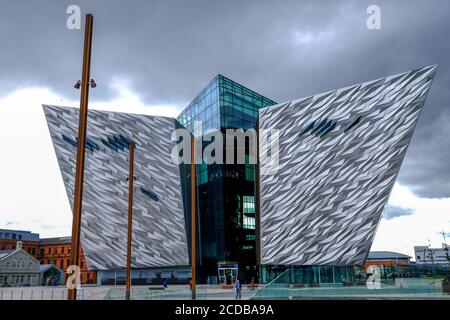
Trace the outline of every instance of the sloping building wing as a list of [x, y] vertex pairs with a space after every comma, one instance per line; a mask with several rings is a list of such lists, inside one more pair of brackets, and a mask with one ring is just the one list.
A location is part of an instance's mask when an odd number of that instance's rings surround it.
[[[362, 265], [370, 249], [383, 210], [395, 181], [436, 70], [436, 65], [420, 69], [264, 108], [260, 110], [259, 126], [260, 136], [264, 130], [279, 130], [279, 155], [277, 163], [261, 162], [260, 193], [260, 258], [262, 264], [313, 265]], [[260, 148], [260, 160], [272, 148], [270, 139], [263, 139]]]
[[[172, 118], [90, 110], [88, 116], [82, 219], [81, 224], [81, 243], [89, 267], [98, 270], [107, 270], [125, 268], [126, 262], [128, 201], [129, 142], [134, 141], [136, 145], [135, 156], [135, 183], [133, 218], [132, 267], [139, 268], [189, 265], [187, 237], [179, 166], [171, 161], [171, 152], [175, 142], [171, 141], [171, 135], [178, 123]], [[73, 207], [78, 121], [78, 109], [53, 106], [44, 106], [44, 110], [57, 158], [71, 207]]]

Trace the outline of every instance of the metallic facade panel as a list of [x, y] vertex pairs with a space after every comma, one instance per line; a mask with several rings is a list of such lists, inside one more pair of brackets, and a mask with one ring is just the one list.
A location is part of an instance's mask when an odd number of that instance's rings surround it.
[[[176, 125], [176, 120], [171, 118], [90, 110], [88, 117], [87, 138], [81, 230], [81, 243], [89, 267], [99, 270], [107, 270], [125, 268], [126, 260], [128, 191], [129, 150], [124, 142], [129, 139], [136, 143], [135, 158], [135, 184], [133, 218], [132, 264], [133, 268], [189, 265], [188, 251], [179, 165], [172, 163], [171, 152], [175, 143], [171, 141], [171, 135]], [[59, 165], [71, 206], [73, 205], [76, 158], [76, 142], [78, 123], [78, 109], [52, 106], [44, 106], [44, 110]]]
[[[261, 264], [312, 265], [362, 265], [370, 249], [376, 229], [396, 178], [419, 115], [424, 103], [437, 67], [432, 66], [272, 106], [260, 110], [260, 129], [279, 129], [279, 165], [276, 171], [260, 177], [260, 190]], [[260, 145], [260, 156], [271, 147], [267, 143]], [[261, 160], [261, 172], [266, 172], [265, 164]]]

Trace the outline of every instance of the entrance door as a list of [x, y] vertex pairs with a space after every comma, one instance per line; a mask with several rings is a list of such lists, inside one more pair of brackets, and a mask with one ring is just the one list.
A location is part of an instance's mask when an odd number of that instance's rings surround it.
[[224, 263], [218, 263], [218, 271], [219, 283], [222, 284], [226, 285], [230, 285], [234, 284], [237, 278], [238, 274], [238, 264], [232, 263], [234, 264]]

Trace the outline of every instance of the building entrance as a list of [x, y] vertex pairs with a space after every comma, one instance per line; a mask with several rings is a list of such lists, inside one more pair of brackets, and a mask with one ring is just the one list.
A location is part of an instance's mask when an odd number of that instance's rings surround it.
[[234, 284], [237, 278], [238, 274], [238, 263], [230, 262], [219, 262], [218, 265], [218, 273], [219, 283], [222, 284], [226, 285], [230, 285]]

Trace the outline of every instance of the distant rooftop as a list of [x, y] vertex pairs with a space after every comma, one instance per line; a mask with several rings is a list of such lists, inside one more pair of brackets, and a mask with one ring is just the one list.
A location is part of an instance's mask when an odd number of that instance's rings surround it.
[[3, 259], [4, 258], [15, 251], [16, 250], [1, 250], [0, 253], [0, 259]]
[[371, 251], [368, 256], [367, 259], [410, 259], [411, 257], [407, 255], [400, 253], [396, 252], [384, 251]]
[[39, 272], [41, 273], [45, 272], [50, 269], [55, 269], [59, 271], [59, 272], [63, 272], [61, 270], [54, 265], [50, 264], [43, 264], [39, 266]]
[[40, 245], [45, 245], [64, 244], [70, 244], [71, 242], [71, 238], [70, 236], [68, 237], [62, 237], [46, 238], [40, 239]]
[[265, 100], [270, 102], [272, 104], [276, 104], [276, 102], [249, 88], [221, 74], [217, 74], [192, 100], [189, 104], [180, 114], [177, 118], [178, 119], [179, 119], [181, 115], [193, 105], [200, 99], [201, 99], [209, 88], [211, 86], [216, 82], [218, 82], [218, 86], [220, 86], [224, 84], [219, 80], [223, 80], [226, 83], [228, 83], [240, 88], [240, 89], [251, 93]]
[[0, 239], [10, 240], [14, 240], [35, 241], [39, 241], [39, 234], [37, 233], [33, 233], [29, 231], [18, 230], [8, 229], [0, 229]]

